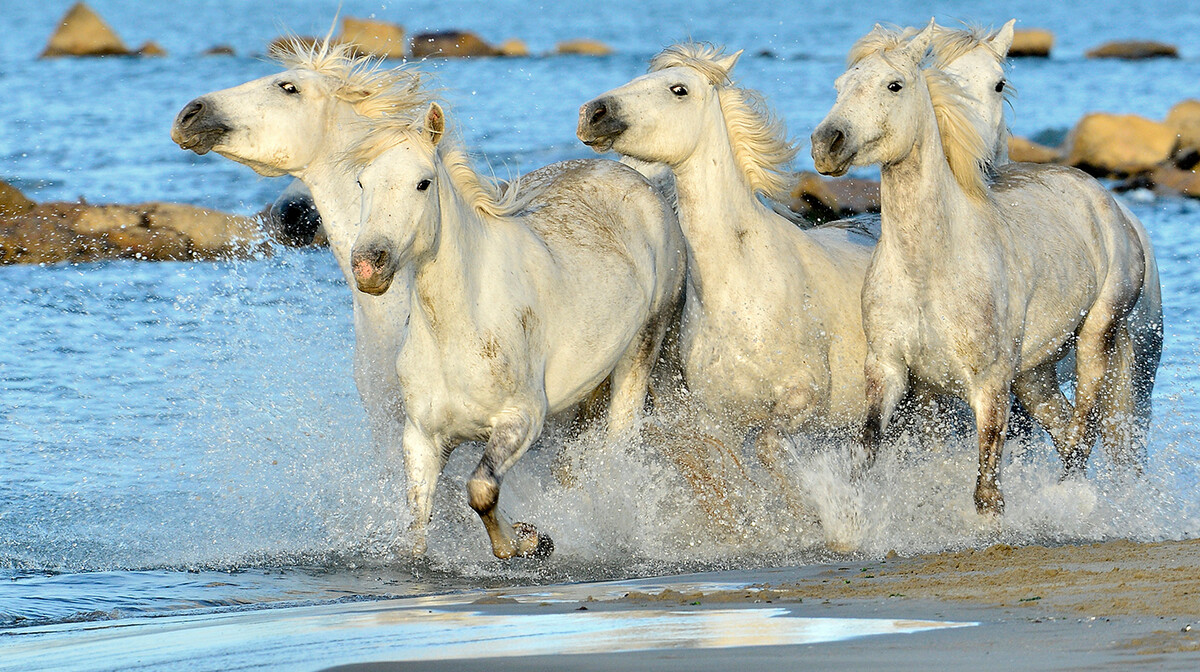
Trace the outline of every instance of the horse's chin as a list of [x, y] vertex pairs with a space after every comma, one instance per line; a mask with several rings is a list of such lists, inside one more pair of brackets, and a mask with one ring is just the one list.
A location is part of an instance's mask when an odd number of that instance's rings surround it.
[[259, 162], [243, 157], [237, 155], [227, 150], [215, 147], [210, 148], [221, 156], [241, 164], [245, 165], [261, 176], [268, 177], [280, 177], [288, 174], [288, 171], [284, 170], [272, 165]]
[[587, 140], [583, 140], [583, 143], [598, 153], [605, 153], [611, 150], [615, 142], [616, 138], [611, 136], [609, 137], [599, 138]]
[[356, 286], [359, 291], [374, 296], [380, 296], [387, 292], [391, 284], [391, 278], [375, 283], [364, 282], [362, 279], [356, 278]]
[[832, 177], [840, 177], [845, 175], [849, 170], [853, 161], [853, 155], [845, 157], [839, 161], [835, 162], [828, 158], [822, 157], [822, 159], [814, 161], [814, 166], [818, 173]]

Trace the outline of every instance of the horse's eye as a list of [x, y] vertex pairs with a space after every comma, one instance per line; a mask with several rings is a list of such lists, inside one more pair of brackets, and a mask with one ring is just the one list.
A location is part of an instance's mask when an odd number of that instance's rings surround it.
[[417, 183], [416, 187], [418, 191], [425, 191], [431, 186], [431, 181], [427, 179], [423, 179]]
[[680, 84], [672, 85], [669, 90], [676, 96], [681, 97], [688, 95], [688, 91], [686, 87]]
[[903, 86], [900, 81], [893, 81], [887, 85], [887, 89], [892, 92], [898, 92], [902, 90]]
[[287, 81], [278, 83], [279, 88], [280, 88], [285, 92], [289, 94], [295, 94], [299, 93], [299, 89], [292, 83]]
[[996, 84], [995, 89], [996, 92], [1002, 92], [1006, 85], [1006, 81], [1002, 79]]

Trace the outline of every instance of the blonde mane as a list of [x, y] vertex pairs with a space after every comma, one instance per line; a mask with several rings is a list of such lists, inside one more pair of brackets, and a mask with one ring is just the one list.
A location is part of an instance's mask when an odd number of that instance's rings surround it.
[[701, 74], [717, 89], [719, 101], [735, 159], [753, 191], [762, 193], [771, 198], [781, 198], [786, 196], [795, 177], [787, 168], [798, 152], [798, 148], [786, 138], [786, 125], [772, 111], [761, 94], [756, 91], [735, 86], [730, 75], [732, 61], [721, 48], [710, 44], [689, 42], [668, 47], [651, 59], [649, 72], [656, 72], [671, 67], [687, 67]]
[[356, 50], [352, 44], [333, 41], [327, 36], [322, 40], [313, 42], [294, 37], [281, 41], [272, 47], [270, 57], [287, 69], [307, 70], [333, 79], [336, 83], [333, 93], [336, 97], [351, 104], [359, 115], [371, 118], [407, 113], [426, 106], [432, 99], [427, 88], [423, 87], [422, 74], [418, 71], [404, 67], [384, 68], [382, 59], [356, 55]]
[[986, 146], [977, 120], [965, 99], [966, 94], [956, 82], [940, 70], [930, 68], [921, 70], [928, 88], [946, 160], [957, 182], [970, 197], [981, 200], [986, 198], [988, 191], [985, 169], [990, 163], [990, 149]]
[[481, 216], [498, 217], [509, 217], [528, 205], [527, 196], [516, 180], [502, 186], [496, 179], [483, 176], [473, 168], [469, 154], [448, 133], [435, 145], [423, 131], [420, 118], [406, 115], [392, 115], [368, 122], [369, 131], [358, 145], [348, 151], [343, 160], [349, 170], [360, 170], [391, 148], [406, 142], [419, 149], [444, 172], [458, 197]]
[[874, 29], [855, 42], [851, 47], [847, 57], [846, 67], [849, 69], [869, 56], [877, 53], [885, 54], [905, 45], [919, 30], [911, 27], [902, 29], [894, 26], [886, 27], [876, 23]]

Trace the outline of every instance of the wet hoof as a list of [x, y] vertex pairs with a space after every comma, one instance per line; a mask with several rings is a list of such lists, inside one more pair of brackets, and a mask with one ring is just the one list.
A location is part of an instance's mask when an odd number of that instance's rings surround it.
[[518, 522], [512, 525], [516, 536], [516, 556], [543, 559], [547, 558], [553, 554], [554, 544], [549, 535], [540, 532], [531, 524]]
[[984, 515], [998, 516], [1003, 513], [1004, 503], [1003, 497], [999, 489], [995, 487], [985, 486], [977, 486], [974, 497], [977, 514]]

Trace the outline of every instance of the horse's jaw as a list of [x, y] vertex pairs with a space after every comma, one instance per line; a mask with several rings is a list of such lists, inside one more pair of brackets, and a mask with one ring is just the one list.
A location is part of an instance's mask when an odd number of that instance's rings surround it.
[[226, 148], [213, 147], [211, 150], [226, 158], [241, 164], [245, 165], [253, 170], [258, 174], [267, 177], [278, 177], [290, 174], [294, 174], [294, 172], [280, 168], [276, 166], [240, 156], [235, 152]]

